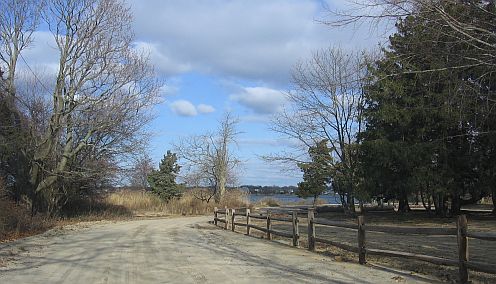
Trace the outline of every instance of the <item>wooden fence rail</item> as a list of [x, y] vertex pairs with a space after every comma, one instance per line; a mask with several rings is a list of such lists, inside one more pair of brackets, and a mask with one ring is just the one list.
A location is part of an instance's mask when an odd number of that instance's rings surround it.
[[[447, 266], [458, 266], [460, 283], [468, 283], [468, 269], [488, 273], [496, 274], [496, 265], [478, 262], [469, 260], [468, 238], [472, 238], [490, 241], [496, 241], [496, 232], [468, 232], [467, 220], [465, 215], [459, 215], [456, 228], [403, 227], [399, 227], [376, 225], [366, 225], [363, 216], [358, 216], [356, 224], [338, 221], [315, 218], [314, 210], [310, 207], [307, 212], [308, 238], [308, 250], [314, 251], [316, 242], [326, 244], [357, 253], [360, 264], [366, 264], [366, 254], [414, 259]], [[250, 235], [252, 228], [265, 233], [266, 238], [271, 240], [273, 235], [291, 238], [295, 247], [300, 247], [299, 220], [300, 210], [271, 211], [267, 210], [265, 215], [251, 213], [250, 209], [226, 209], [221, 210], [214, 208], [214, 224], [222, 223], [225, 230], [235, 231], [236, 226], [246, 227], [246, 234]], [[450, 235], [457, 236], [458, 259], [449, 259], [440, 257], [397, 251], [366, 248], [366, 231], [396, 234], [429, 235]], [[357, 246], [354, 246], [316, 237], [316, 229], [315, 225], [337, 227], [357, 231]], [[272, 229], [272, 221], [286, 222], [291, 223], [292, 232], [277, 231]], [[251, 223], [251, 219], [265, 220], [266, 226], [255, 225]], [[245, 222], [236, 222], [236, 216], [246, 218]], [[291, 217], [282, 217], [278, 215], [286, 215]]]

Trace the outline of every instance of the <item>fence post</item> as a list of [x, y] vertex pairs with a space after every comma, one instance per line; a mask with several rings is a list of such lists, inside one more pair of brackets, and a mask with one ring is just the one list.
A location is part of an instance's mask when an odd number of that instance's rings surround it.
[[299, 245], [299, 229], [298, 225], [299, 221], [297, 215], [297, 211], [292, 211], [292, 218], [293, 236], [293, 246], [298, 247]]
[[272, 223], [270, 219], [270, 212], [271, 211], [267, 210], [267, 240], [272, 240], [272, 233], [271, 235], [270, 230], [272, 230]]
[[357, 220], [358, 224], [358, 243], [359, 259], [359, 263], [361, 264], [365, 264], [366, 262], [366, 256], [365, 237], [365, 227], [364, 216], [360, 215]]
[[461, 283], [468, 283], [468, 272], [466, 264], [468, 260], [469, 254], [468, 246], [467, 231], [467, 222], [466, 215], [459, 215], [457, 223], [457, 233], [459, 261], [459, 274]]
[[235, 209], [231, 209], [232, 225], [231, 223], [232, 228], [233, 233], [235, 230]]
[[229, 210], [227, 206], [225, 208], [225, 222], [224, 226], [225, 224], [224, 229], [226, 230], [228, 229], [229, 221]]
[[308, 212], [308, 250], [313, 251], [315, 250], [315, 232], [314, 213], [314, 209], [309, 207]]
[[266, 235], [268, 240], [272, 240], [272, 236], [270, 232], [271, 228], [272, 228], [271, 223], [271, 213], [268, 209], [267, 214], [267, 222], [266, 226], [267, 230]]
[[218, 223], [217, 221], [218, 215], [216, 214], [218, 214], [217, 210], [218, 212], [218, 208], [216, 207], [214, 207], [214, 224], [216, 227]]
[[250, 233], [250, 209], [247, 208], [246, 211], [246, 233], [249, 237]]

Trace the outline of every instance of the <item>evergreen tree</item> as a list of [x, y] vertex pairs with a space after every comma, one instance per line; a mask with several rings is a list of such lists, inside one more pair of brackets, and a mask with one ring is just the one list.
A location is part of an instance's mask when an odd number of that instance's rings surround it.
[[153, 170], [151, 174], [148, 175], [148, 182], [151, 188], [152, 192], [158, 195], [161, 199], [165, 200], [169, 200], [181, 196], [182, 186], [177, 184], [175, 180], [179, 172], [181, 167], [177, 163], [177, 159], [176, 154], [171, 152], [172, 151], [167, 151], [167, 153], [161, 161], [158, 170]]
[[313, 205], [315, 206], [316, 198], [326, 190], [331, 178], [331, 172], [332, 158], [330, 154], [330, 150], [327, 145], [328, 141], [324, 139], [317, 143], [315, 146], [309, 147], [308, 153], [311, 160], [309, 163], [299, 163], [298, 165], [303, 173], [303, 181], [298, 184], [298, 189], [297, 196], [303, 198], [313, 197]]
[[[415, 14], [398, 22], [396, 33], [390, 37], [390, 48], [384, 51], [385, 56], [372, 67], [373, 83], [367, 90], [365, 116], [367, 121], [366, 130], [361, 136], [361, 171], [371, 195], [399, 199], [401, 211], [408, 211], [408, 197], [419, 190], [425, 204], [433, 202], [439, 215], [447, 215], [447, 203], [451, 201], [451, 208], [456, 213], [463, 204], [475, 202], [488, 193], [490, 186], [484, 187], [494, 181], [494, 145], [489, 141], [494, 141], [495, 92], [494, 73], [488, 71], [486, 66], [473, 66], [466, 58], [478, 52], [473, 46], [453, 39], [445, 26], [439, 24], [439, 20], [427, 11], [420, 10]], [[471, 17], [475, 19], [484, 15], [470, 14], [460, 5], [455, 5], [446, 10], [456, 17]]]

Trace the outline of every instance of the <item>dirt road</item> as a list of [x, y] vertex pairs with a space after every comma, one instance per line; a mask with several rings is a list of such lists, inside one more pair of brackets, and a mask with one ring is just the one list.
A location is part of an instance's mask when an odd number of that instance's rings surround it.
[[8, 244], [0, 244], [0, 283], [365, 283], [432, 282], [432, 280], [409, 274], [350, 263], [337, 262], [324, 256], [276, 243], [222, 230], [207, 223], [208, 217], [192, 217], [190, 218], [179, 218], [100, 223], [54, 231]]

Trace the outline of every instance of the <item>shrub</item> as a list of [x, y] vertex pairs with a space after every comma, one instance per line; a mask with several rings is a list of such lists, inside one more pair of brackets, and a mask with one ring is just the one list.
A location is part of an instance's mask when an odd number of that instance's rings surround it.
[[28, 204], [21, 203], [17, 204], [9, 198], [4, 185], [3, 179], [0, 178], [0, 240], [13, 239], [26, 236], [44, 231], [54, 226], [54, 221], [41, 214], [31, 217], [31, 216]]
[[279, 201], [273, 198], [268, 197], [263, 199], [262, 199], [258, 202], [257, 203], [257, 207], [278, 207], [281, 205]]

